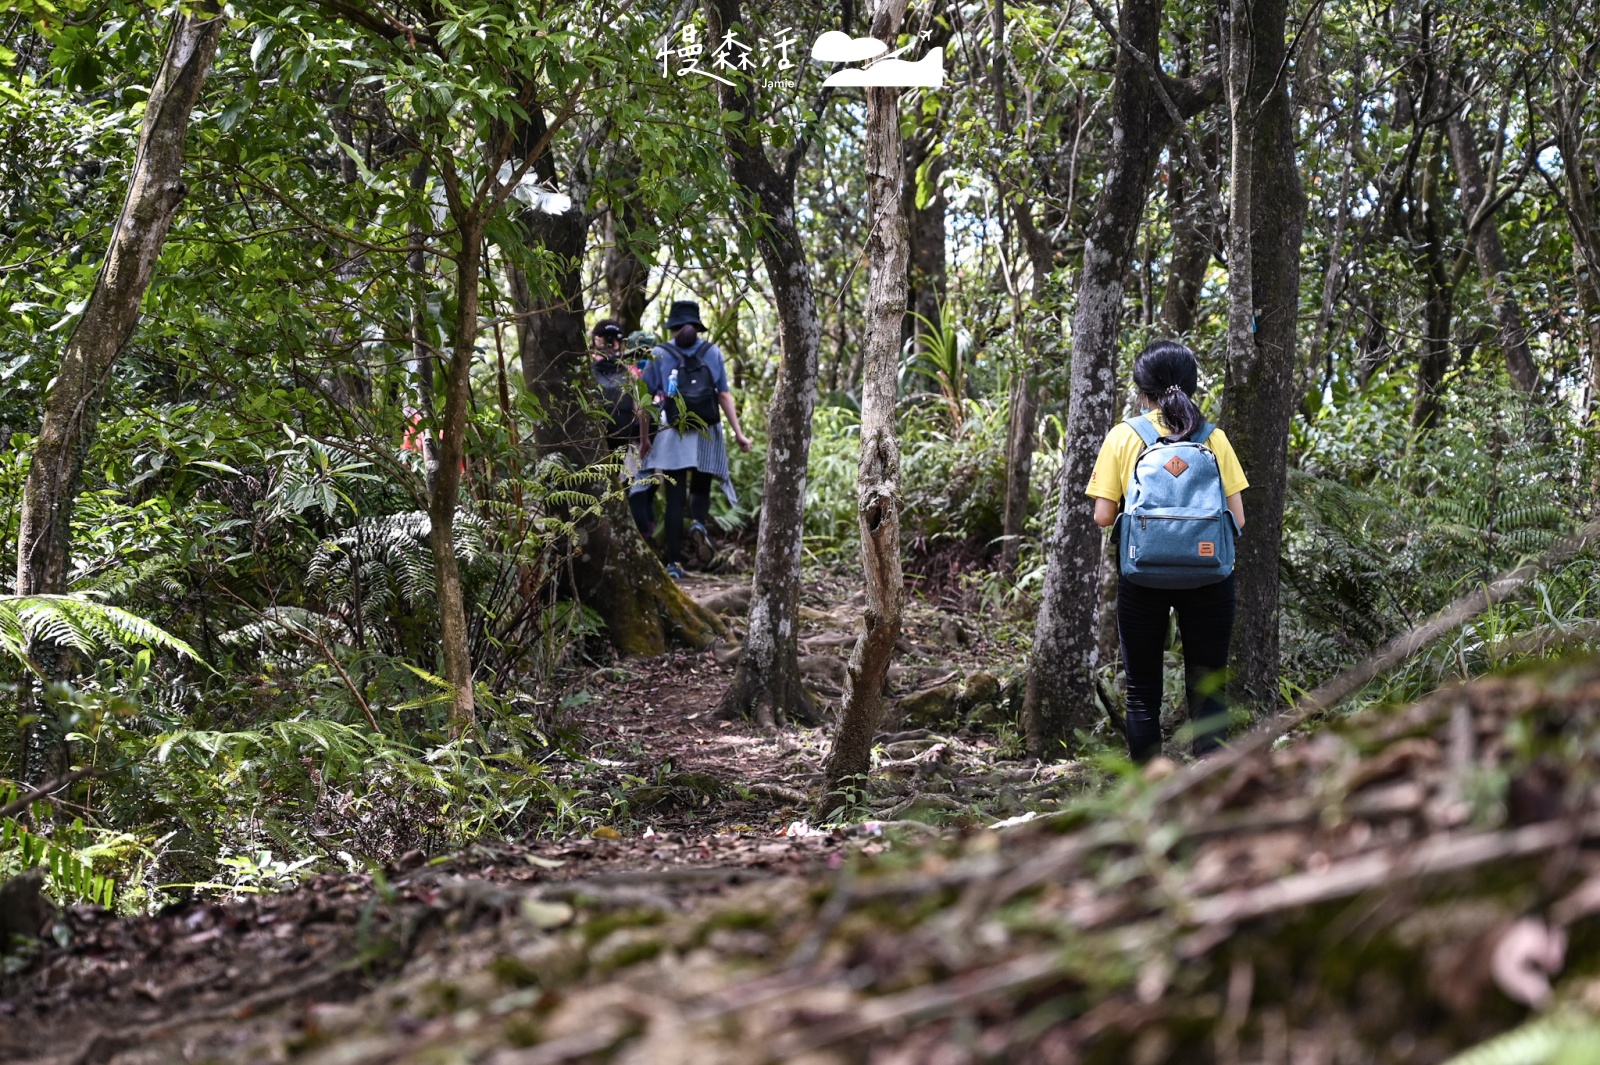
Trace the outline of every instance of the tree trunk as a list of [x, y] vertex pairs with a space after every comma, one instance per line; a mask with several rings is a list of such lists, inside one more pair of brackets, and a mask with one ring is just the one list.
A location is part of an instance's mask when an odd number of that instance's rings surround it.
[[1494, 192], [1488, 185], [1483, 169], [1474, 131], [1468, 123], [1464, 108], [1455, 110], [1446, 121], [1446, 131], [1462, 197], [1462, 212], [1467, 240], [1474, 249], [1484, 289], [1494, 309], [1499, 342], [1512, 380], [1521, 391], [1532, 394], [1539, 389], [1539, 376], [1530, 352], [1522, 313], [1511, 287], [1511, 267], [1493, 217], [1479, 217]]
[[[895, 643], [899, 639], [904, 595], [900, 555], [898, 503], [900, 456], [894, 421], [899, 347], [904, 317], [909, 234], [901, 203], [902, 155], [898, 88], [868, 88], [864, 165], [867, 182], [869, 234], [865, 250], [870, 272], [865, 319], [866, 329], [858, 477], [858, 510], [866, 600], [855, 647], [849, 661], [839, 728], [825, 766], [824, 794], [817, 811], [824, 818], [845, 802], [841, 786], [868, 776], [873, 739], [881, 719], [882, 695]], [[907, 0], [882, 0], [873, 20], [872, 35], [894, 46]]]
[[[903, 324], [918, 338], [940, 327], [942, 310], [947, 294], [946, 198], [940, 180], [946, 164], [943, 154], [933, 155], [937, 142], [938, 129], [920, 130], [908, 143], [905, 183], [909, 224], [909, 260], [910, 308], [915, 316], [904, 319]], [[927, 182], [933, 194], [926, 204], [917, 205], [918, 174], [925, 166]]]
[[214, 3], [202, 3], [192, 13], [175, 15], [169, 43], [149, 97], [126, 197], [91, 296], [62, 353], [60, 364], [45, 401], [45, 411], [24, 489], [18, 543], [17, 595], [52, 594], [65, 592], [72, 512], [87, 449], [110, 372], [139, 318], [141, 300], [151, 280], [167, 234], [187, 189], [181, 178], [184, 144], [190, 117], [215, 54], [224, 24]]
[[[421, 427], [414, 437], [423, 459], [425, 489], [430, 499], [436, 487], [439, 466], [437, 436], [430, 428], [434, 423], [434, 379], [435, 355], [429, 332], [426, 292], [428, 285], [426, 274], [425, 242], [421, 226], [414, 223], [409, 230], [412, 247], [407, 256], [407, 268], [412, 292], [409, 329], [414, 379], [416, 409]], [[415, 165], [410, 176], [410, 188], [420, 196], [425, 189], [429, 165], [424, 156]]]
[[[43, 417], [24, 488], [19, 517], [16, 594], [58, 594], [67, 591], [72, 517], [83, 468], [111, 370], [138, 322], [143, 295], [152, 279], [165, 239], [187, 189], [181, 177], [187, 128], [226, 24], [213, 0], [203, 0], [192, 9], [175, 14], [167, 47], [149, 96], [125, 199], [91, 295], [61, 354], [60, 364], [45, 399]], [[25, 781], [43, 774], [54, 754], [40, 729], [30, 726], [23, 736], [22, 776]], [[23, 716], [33, 716], [31, 684], [23, 689]], [[34, 649], [33, 659], [48, 670], [43, 649]]]
[[[1117, 343], [1123, 305], [1123, 286], [1154, 169], [1159, 133], [1164, 130], [1152, 81], [1126, 48], [1119, 47], [1113, 87], [1112, 145], [1096, 212], [1087, 230], [1072, 338], [1069, 406], [1057, 521], [1046, 546], [1047, 566], [1024, 695], [1023, 716], [1030, 753], [1040, 757], [1056, 755], [1074, 743], [1074, 730], [1091, 728], [1097, 718], [1093, 681], [1101, 662], [1096, 639], [1097, 588], [1102, 535], [1094, 525], [1083, 492], [1103, 438], [1113, 422], [1117, 405]], [[1119, 14], [1120, 36], [1154, 61], [1160, 38], [1161, 0], [1125, 0]]]
[[512, 268], [512, 296], [517, 315], [519, 359], [526, 387], [540, 400], [543, 410], [532, 435], [542, 453], [562, 455], [575, 468], [597, 461], [604, 452], [604, 428], [583, 406], [584, 375], [589, 373], [581, 277], [587, 222], [583, 209], [576, 204], [559, 215], [526, 207], [517, 213], [526, 246], [545, 250], [549, 259], [560, 264], [548, 276], [531, 278], [520, 268]]
[[[582, 390], [591, 386], [582, 298], [582, 267], [587, 226], [583, 211], [577, 205], [560, 215], [525, 208], [519, 216], [527, 247], [543, 249], [564, 265], [536, 291], [521, 268], [511, 269], [513, 302], [517, 313], [519, 359], [526, 388], [540, 399], [545, 415], [535, 426], [534, 439], [542, 453], [560, 455], [577, 469], [603, 459], [607, 447], [601, 425], [583, 408]], [[577, 599], [595, 610], [605, 622], [608, 637], [619, 655], [660, 655], [673, 645], [704, 648], [722, 628], [717, 617], [687, 597], [640, 535], [623, 500], [615, 500], [579, 525], [572, 569]]]
[[475, 724], [475, 694], [465, 600], [456, 551], [454, 528], [465, 450], [465, 436], [473, 361], [478, 330], [479, 286], [483, 224], [475, 209], [467, 218], [457, 220], [456, 314], [452, 327], [450, 358], [446, 364], [445, 403], [439, 425], [438, 470], [429, 496], [430, 544], [433, 556], [445, 680], [454, 688], [448, 716], [452, 735], [460, 736]]
[[[1232, 642], [1236, 696], [1263, 706], [1278, 701], [1279, 637], [1279, 560], [1282, 537], [1288, 432], [1294, 409], [1300, 248], [1307, 206], [1294, 153], [1294, 115], [1282, 72], [1287, 62], [1285, 0], [1233, 0], [1230, 33], [1230, 62], [1245, 61], [1247, 72], [1232, 71], [1236, 85], [1246, 83], [1248, 90], [1233, 112], [1234, 180], [1246, 186], [1230, 190], [1231, 209], [1229, 247], [1230, 312], [1228, 358], [1225, 376], [1225, 427], [1253, 486], [1247, 497], [1247, 528], [1236, 553], [1237, 618]], [[1249, 287], [1242, 293], [1232, 291], [1238, 283]]]
[[1450, 339], [1453, 314], [1454, 280], [1443, 238], [1442, 147], [1436, 146], [1423, 175], [1420, 216], [1422, 241], [1417, 249], [1419, 264], [1423, 270], [1424, 298], [1423, 336], [1412, 416], [1413, 427], [1421, 429], [1435, 424], [1444, 411], [1443, 382], [1451, 362]]
[[633, 242], [632, 229], [638, 223], [641, 212], [633, 205], [625, 202], [614, 206], [606, 214], [606, 249], [603, 267], [607, 286], [610, 314], [621, 326], [625, 335], [640, 329], [647, 303], [650, 266]]
[[[745, 116], [724, 126], [731, 176], [756, 208], [745, 221], [756, 232], [757, 244], [774, 293], [781, 358], [768, 413], [768, 440], [763, 498], [747, 636], [732, 683], [721, 703], [721, 713], [750, 717], [766, 728], [789, 719], [818, 719], [801, 679], [798, 661], [799, 610], [805, 489], [816, 390], [820, 327], [809, 265], [795, 218], [794, 182], [800, 156], [790, 156], [793, 164], [777, 169], [754, 136], [756, 102], [750, 85], [743, 83], [720, 86], [722, 108]], [[707, 0], [708, 49], [719, 47], [726, 27], [742, 22], [738, 0]], [[803, 142], [790, 151], [804, 152]]]
[[[1553, 101], [1556, 137], [1566, 180], [1566, 193], [1561, 202], [1568, 218], [1573, 244], [1574, 266], [1580, 310], [1583, 316], [1582, 335], [1588, 365], [1583, 413], [1586, 425], [1600, 430], [1600, 212], [1596, 206], [1596, 189], [1591, 152], [1587, 152], [1582, 126], [1587, 86], [1592, 83], [1593, 55], [1586, 57], [1584, 76], [1572, 82], [1558, 72]], [[1591, 442], [1588, 464], [1594, 513], [1600, 514], [1600, 450]]]
[[[1008, 576], [1014, 573], [1020, 553], [1030, 506], [1032, 463], [1036, 446], [1036, 428], [1039, 414], [1040, 386], [1035, 369], [1045, 361], [1037, 333], [1030, 325], [1025, 328], [1022, 345], [1024, 364], [1015, 373], [1010, 390], [1007, 439], [1007, 480], [1002, 516], [1000, 571]], [[1035, 224], [1027, 205], [1020, 205], [1014, 214], [1031, 262], [1031, 308], [1036, 311], [1044, 306], [1048, 298], [1050, 272], [1053, 265], [1053, 251], [1048, 239]]]
[[[1207, 269], [1213, 256], [1216, 234], [1206, 215], [1209, 210], [1199, 180], [1189, 173], [1192, 165], [1175, 150], [1171, 154], [1172, 175], [1167, 193], [1173, 232], [1173, 245], [1161, 310], [1161, 321], [1164, 329], [1175, 335], [1188, 335], [1195, 327], [1200, 295]], [[1208, 161], [1214, 163], [1217, 147], [1215, 136], [1205, 138], [1204, 145]]]
[[[1002, 515], [1001, 544], [999, 563], [1000, 572], [1009, 578], [1016, 570], [1026, 526], [1030, 503], [1032, 463], [1036, 445], [1036, 425], [1039, 415], [1039, 382], [1030, 364], [1017, 367], [1010, 386], [1006, 450], [1006, 485]], [[1029, 358], [1034, 353], [1025, 346], [1024, 357]]]

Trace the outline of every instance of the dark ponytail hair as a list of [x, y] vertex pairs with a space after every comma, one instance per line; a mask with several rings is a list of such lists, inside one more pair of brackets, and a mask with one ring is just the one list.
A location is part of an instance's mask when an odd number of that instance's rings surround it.
[[1203, 416], [1191, 397], [1198, 387], [1198, 367], [1196, 358], [1186, 346], [1174, 340], [1161, 339], [1150, 342], [1137, 357], [1133, 371], [1134, 383], [1142, 394], [1158, 407], [1173, 439], [1187, 439], [1204, 425]]

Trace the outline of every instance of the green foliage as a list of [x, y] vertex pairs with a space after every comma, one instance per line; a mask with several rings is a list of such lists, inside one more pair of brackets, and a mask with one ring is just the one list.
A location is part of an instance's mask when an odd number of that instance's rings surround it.
[[[112, 907], [117, 886], [112, 878], [96, 872], [93, 861], [107, 849], [87, 842], [93, 836], [79, 817], [69, 826], [58, 827], [52, 837], [30, 832], [28, 826], [17, 819], [0, 816], [0, 883], [13, 874], [40, 867], [47, 873], [46, 886], [59, 899], [66, 902], [82, 901]], [[50, 816], [50, 804], [40, 801], [34, 803], [29, 816], [34, 824], [46, 823]], [[7, 806], [18, 798], [18, 787], [14, 785], [0, 786], [0, 806]]]
[[1600, 1059], [1600, 1027], [1591, 1016], [1571, 1010], [1562, 1010], [1545, 1016], [1537, 1017], [1514, 1029], [1449, 1059], [1444, 1065], [1580, 1065]]
[[[1305, 439], [1299, 467], [1290, 471], [1282, 564], [1288, 630], [1286, 677], [1308, 688], [1391, 637], [1409, 629], [1458, 596], [1545, 549], [1579, 523], [1585, 511], [1587, 490], [1575, 426], [1501, 386], [1460, 382], [1454, 407], [1437, 428], [1407, 433], [1386, 462], [1376, 450], [1392, 392], [1381, 386], [1320, 410]], [[1470, 675], [1514, 662], [1501, 652], [1534, 638], [1535, 658], [1561, 651], [1560, 633], [1578, 621], [1600, 617], [1600, 606], [1592, 592], [1594, 557], [1583, 556], [1535, 582], [1532, 593], [1488, 611], [1391, 677], [1387, 699], [1418, 695], [1445, 677]]]
[[910, 315], [921, 327], [921, 334], [908, 344], [907, 355], [902, 361], [899, 376], [903, 386], [909, 374], [921, 374], [931, 379], [935, 384], [948, 416], [948, 431], [957, 435], [962, 431], [968, 387], [967, 379], [973, 344], [971, 335], [957, 325], [958, 316], [951, 307], [940, 307], [933, 321], [918, 313]]
[[0, 650], [37, 672], [37, 668], [28, 657], [28, 649], [34, 641], [47, 642], [91, 656], [105, 648], [154, 648], [170, 650], [192, 659], [199, 658], [189, 645], [148, 621], [125, 610], [98, 602], [81, 595], [45, 595], [41, 596], [0, 596]]

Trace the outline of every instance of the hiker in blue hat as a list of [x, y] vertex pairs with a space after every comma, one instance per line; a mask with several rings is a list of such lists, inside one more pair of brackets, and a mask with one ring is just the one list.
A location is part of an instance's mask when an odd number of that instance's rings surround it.
[[691, 514], [690, 540], [699, 564], [709, 565], [715, 553], [708, 531], [711, 480], [719, 480], [731, 505], [738, 502], [730, 477], [722, 424], [725, 418], [740, 449], [749, 451], [751, 444], [741, 429], [720, 349], [701, 335], [706, 331], [696, 301], [673, 300], [665, 327], [672, 340], [657, 346], [642, 378], [658, 409], [658, 428], [642, 466], [662, 474], [666, 488], [666, 570], [675, 580], [683, 577], [685, 501]]

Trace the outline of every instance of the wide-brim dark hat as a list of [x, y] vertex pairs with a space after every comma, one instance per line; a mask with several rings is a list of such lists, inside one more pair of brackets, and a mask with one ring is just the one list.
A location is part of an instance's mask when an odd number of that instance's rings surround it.
[[669, 331], [674, 330], [686, 324], [694, 324], [698, 330], [704, 332], [708, 329], [700, 319], [698, 302], [689, 300], [676, 300], [671, 303], [668, 319], [664, 327]]

